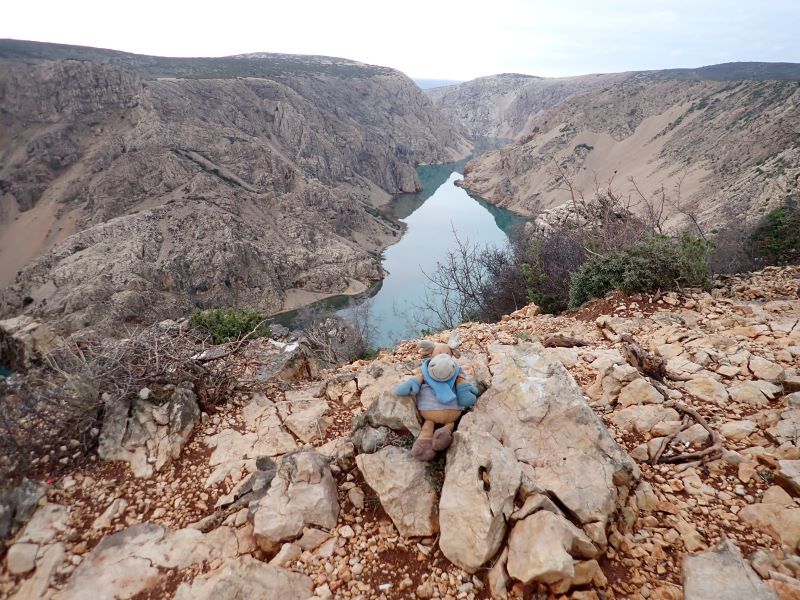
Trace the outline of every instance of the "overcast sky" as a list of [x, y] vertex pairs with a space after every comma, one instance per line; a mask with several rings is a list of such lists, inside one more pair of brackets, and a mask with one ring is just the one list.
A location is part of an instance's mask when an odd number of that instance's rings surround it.
[[33, 0], [4, 3], [0, 25], [0, 37], [94, 46], [162, 56], [218, 56], [261, 51], [338, 56], [396, 68], [413, 77], [465, 79], [508, 71], [548, 76], [696, 66], [733, 61], [777, 61], [800, 62], [800, 0], [667, 0], [663, 1], [633, 0], [402, 0], [390, 3], [379, 0], [308, 0], [208, 1], [138, 0], [122, 3], [105, 0]]

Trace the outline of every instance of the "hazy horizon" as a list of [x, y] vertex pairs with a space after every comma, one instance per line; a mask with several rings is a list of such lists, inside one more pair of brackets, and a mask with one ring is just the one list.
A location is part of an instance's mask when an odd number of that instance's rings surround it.
[[671, 0], [654, 7], [627, 0], [614, 0], [601, 5], [577, 0], [565, 0], [556, 5], [536, 0], [499, 0], [489, 12], [479, 1], [427, 3], [411, 0], [387, 15], [373, 3], [357, 0], [335, 4], [310, 0], [297, 1], [290, 5], [252, 6], [240, 0], [226, 2], [160, 3], [144, 0], [123, 14], [110, 14], [107, 4], [93, 0], [65, 3], [44, 0], [40, 3], [8, 7], [0, 29], [0, 37], [85, 46], [167, 57], [212, 57], [261, 52], [333, 56], [395, 68], [414, 78], [464, 80], [505, 72], [554, 77], [614, 72], [696, 67], [727, 62], [800, 62], [800, 44], [795, 43], [794, 25], [800, 21], [800, 2], [777, 0], [764, 7], [741, 2]]

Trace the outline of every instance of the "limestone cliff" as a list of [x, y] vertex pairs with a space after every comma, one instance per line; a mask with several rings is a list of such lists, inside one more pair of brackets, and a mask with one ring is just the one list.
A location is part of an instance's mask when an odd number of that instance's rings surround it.
[[375, 209], [393, 194], [420, 189], [414, 165], [463, 158], [471, 147], [461, 128], [452, 125], [407, 77], [394, 70], [341, 59], [262, 54], [212, 59], [163, 59], [95, 49], [4, 40], [0, 44], [0, 249], [2, 260], [0, 307], [1, 314], [31, 313], [53, 319], [68, 330], [109, 322], [145, 322], [183, 314], [195, 306], [248, 305], [270, 313], [280, 310], [292, 289], [333, 294], [381, 278], [378, 251], [398, 235], [398, 226], [381, 217]]
[[800, 149], [800, 66], [787, 64], [741, 63], [700, 68], [552, 79], [497, 76], [428, 92], [439, 106], [475, 134], [514, 138], [517, 142], [468, 163], [463, 186], [498, 205], [529, 215], [566, 203], [571, 198], [562, 177], [569, 176], [576, 190], [592, 195], [598, 185], [635, 198], [639, 195], [631, 181], [650, 199], [664, 190], [668, 197], [664, 210], [680, 223], [676, 205], [694, 211], [710, 232], [733, 222], [753, 224], [769, 209], [798, 193], [798, 153]]

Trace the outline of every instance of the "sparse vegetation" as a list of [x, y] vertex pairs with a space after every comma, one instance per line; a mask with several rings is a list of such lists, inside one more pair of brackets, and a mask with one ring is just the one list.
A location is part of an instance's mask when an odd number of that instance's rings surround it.
[[215, 344], [221, 344], [239, 340], [246, 336], [264, 337], [268, 336], [270, 331], [269, 326], [265, 324], [262, 316], [258, 311], [246, 309], [223, 308], [203, 311], [194, 311], [190, 317], [190, 325], [195, 329], [210, 336]]
[[787, 202], [768, 213], [764, 219], [751, 235], [752, 253], [755, 257], [761, 258], [772, 264], [790, 264], [800, 262], [800, 206], [794, 202]]
[[710, 280], [709, 262], [713, 245], [690, 234], [686, 233], [677, 239], [661, 235], [646, 238], [629, 248], [615, 251], [601, 257], [590, 259], [572, 276], [569, 295], [569, 307], [575, 308], [592, 298], [601, 297], [611, 290], [618, 289], [628, 293], [663, 291], [684, 287], [708, 287]]
[[144, 386], [152, 391], [148, 401], [158, 403], [165, 401], [177, 385], [187, 386], [195, 392], [201, 408], [206, 411], [226, 398], [237, 380], [221, 359], [234, 355], [230, 347], [210, 348], [206, 342], [176, 325], [168, 329], [155, 325], [119, 340], [89, 336], [82, 336], [69, 341], [45, 356], [42, 365], [0, 380], [0, 489], [39, 468], [66, 469], [77, 464], [96, 447], [106, 407], [121, 404], [130, 407]]

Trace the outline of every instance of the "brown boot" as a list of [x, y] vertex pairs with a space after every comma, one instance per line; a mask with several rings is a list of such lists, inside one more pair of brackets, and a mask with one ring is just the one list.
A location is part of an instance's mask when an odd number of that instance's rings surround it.
[[452, 442], [452, 435], [449, 427], [445, 426], [437, 429], [434, 433], [432, 440], [432, 450], [437, 451], [444, 450], [450, 446]]
[[435, 456], [435, 452], [432, 447], [432, 440], [428, 438], [423, 438], [419, 437], [414, 443], [411, 450], [412, 455], [418, 460], [424, 462], [432, 460]]

